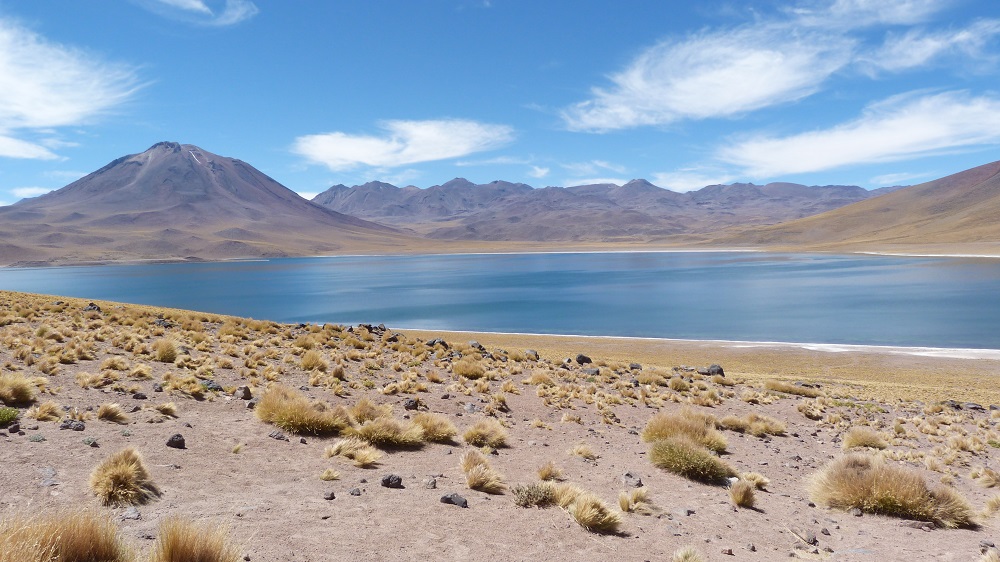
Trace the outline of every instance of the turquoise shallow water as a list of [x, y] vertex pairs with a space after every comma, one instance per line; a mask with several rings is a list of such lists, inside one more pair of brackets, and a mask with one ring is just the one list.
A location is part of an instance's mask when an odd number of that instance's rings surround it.
[[0, 289], [158, 305], [290, 322], [383, 323], [394, 328], [409, 328], [696, 339], [803, 342], [1000, 349], [1000, 260], [744, 253], [563, 253], [543, 254], [380, 256], [276, 259], [264, 261], [20, 269], [0, 269]]

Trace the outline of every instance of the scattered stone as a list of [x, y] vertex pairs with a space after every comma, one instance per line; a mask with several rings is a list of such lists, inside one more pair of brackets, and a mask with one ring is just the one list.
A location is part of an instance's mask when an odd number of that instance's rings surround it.
[[862, 517], [863, 513], [861, 509], [856, 507], [849, 509], [848, 513], [856, 517]]
[[132, 395], [132, 399], [139, 400], [144, 400], [148, 399], [147, 395], [141, 392], [137, 392]]
[[985, 554], [988, 549], [995, 548], [995, 544], [991, 541], [984, 539], [979, 542], [980, 550], [981, 548], [981, 553]]
[[632, 370], [642, 370], [643, 368], [641, 364], [632, 362], [634, 363], [629, 363], [629, 369]]
[[180, 434], [174, 434], [167, 440], [166, 445], [168, 447], [178, 449], [185, 449], [186, 445], [185, 438]]
[[233, 393], [233, 397], [237, 399], [245, 400], [249, 400], [252, 398], [252, 394], [250, 388], [244, 385], [237, 388]]
[[629, 488], [638, 488], [643, 486], [643, 482], [640, 476], [632, 472], [625, 472], [621, 478], [622, 483], [624, 487]]
[[963, 407], [967, 410], [981, 411], [985, 411], [985, 409], [981, 404], [971, 402], [963, 403]]
[[417, 410], [420, 404], [417, 399], [410, 398], [404, 401], [403, 409], [408, 411]]
[[591, 364], [593, 360], [589, 357], [583, 354], [578, 354], [576, 357], [576, 362], [581, 365], [586, 364]]
[[441, 497], [440, 502], [442, 503], [455, 505], [462, 508], [468, 508], [468, 504], [467, 499], [463, 497], [456, 493], [451, 493]]
[[464, 405], [464, 410], [469, 413], [477, 413], [479, 412], [483, 409], [477, 405], [473, 403], [468, 403]]
[[424, 481], [424, 487], [427, 489], [436, 489], [437, 487], [437, 482], [436, 478], [432, 477], [431, 477]]
[[223, 392], [224, 388], [217, 382], [213, 380], [203, 380], [201, 384], [203, 388], [208, 391], [219, 392]]
[[335, 497], [335, 492], [331, 491], [329, 491], [324, 494], [324, 499], [329, 501], [330, 500], [334, 500], [336, 496]]
[[820, 531], [820, 533], [826, 536], [830, 536], [831, 535], [830, 530], [824, 527]]
[[678, 515], [683, 517], [687, 517], [695, 514], [695, 510], [688, 508], [682, 508], [684, 509], [679, 509], [677, 512]]
[[597, 376], [601, 373], [599, 368], [588, 368], [583, 370], [583, 373], [588, 376]]
[[354, 488], [349, 491], [350, 496], [361, 496], [362, 492], [359, 488]]
[[170, 328], [174, 326], [168, 321], [162, 318], [159, 318], [154, 321], [154, 325], [164, 328]]
[[141, 520], [141, 514], [136, 507], [132, 506], [124, 511], [119, 517], [121, 521], [130, 520]]
[[449, 348], [448, 344], [443, 339], [439, 338], [434, 338], [436, 339], [429, 340], [426, 345], [429, 347], [434, 347], [440, 345], [445, 349]]
[[267, 435], [271, 438], [276, 440], [289, 441], [289, 439], [284, 433], [279, 430], [275, 430]]
[[725, 555], [734, 556], [734, 553], [732, 548], [726, 548], [721, 550], [721, 554]]
[[18, 422], [14, 422], [8, 426], [7, 431], [11, 434], [17, 434], [21, 431], [21, 427], [19, 423]]
[[101, 313], [102, 311], [101, 307], [92, 302], [90, 302], [87, 306], [83, 308], [84, 313], [85, 312], [89, 312], [93, 311], [96, 312]]
[[402, 483], [402, 479], [399, 475], [393, 474], [389, 474], [382, 477], [381, 482], [381, 486], [388, 488], [396, 489], [400, 489], [404, 488]]
[[153, 387], [153, 391], [159, 393], [159, 392], [163, 392], [163, 388], [161, 384], [159, 383], [154, 383]]
[[299, 439], [300, 444], [307, 444], [307, 441], [305, 437], [300, 437], [300, 441]]
[[524, 353], [527, 359], [534, 361], [538, 361], [539, 360], [539, 356], [538, 352], [532, 349], [527, 349]]
[[708, 367], [707, 372], [708, 375], [713, 376], [720, 375], [718, 376], [726, 377], [723, 369], [719, 364], [713, 364]]
[[73, 420], [64, 420], [59, 427], [60, 430], [65, 430], [67, 429], [75, 431], [84, 431], [86, 428], [85, 424], [81, 421]]
[[485, 352], [486, 351], [485, 347], [475, 340], [470, 340], [468, 343], [469, 346], [481, 352]]
[[89, 446], [93, 448], [99, 448], [99, 444], [96, 438], [92, 437], [87, 437], [82, 440], [84, 444]]
[[447, 400], [451, 398], [450, 394], [446, 393], [441, 396], [442, 401], [443, 400]]
[[246, 408], [252, 410], [256, 408], [257, 402], [258, 402], [256, 398], [255, 398], [246, 402]]
[[746, 547], [747, 550], [751, 552], [756, 552], [757, 548], [756, 547], [753, 543], [749, 543]]

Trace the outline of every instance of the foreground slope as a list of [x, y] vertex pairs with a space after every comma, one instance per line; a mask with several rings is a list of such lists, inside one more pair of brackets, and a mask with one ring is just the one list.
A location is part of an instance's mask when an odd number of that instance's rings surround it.
[[968, 252], [996, 253], [1000, 247], [1000, 165], [997, 161], [919, 185], [913, 186], [818, 215], [773, 226], [755, 228], [728, 234], [715, 240], [718, 244], [731, 245], [778, 246], [828, 250], [911, 251], [921, 249], [949, 251], [956, 248]]
[[51, 258], [86, 260], [165, 259], [195, 257], [208, 259], [317, 254], [350, 250], [394, 247], [403, 237], [395, 230], [326, 209], [306, 200], [241, 160], [216, 155], [192, 145], [162, 141], [144, 152], [123, 157], [57, 191], [0, 209], [0, 264], [22, 261], [42, 262]]

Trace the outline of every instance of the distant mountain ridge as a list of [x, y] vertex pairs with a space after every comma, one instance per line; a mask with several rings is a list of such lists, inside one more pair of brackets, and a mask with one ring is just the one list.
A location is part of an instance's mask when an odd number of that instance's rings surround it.
[[458, 178], [423, 190], [411, 186], [402, 188], [383, 182], [372, 182], [352, 187], [336, 185], [313, 198], [313, 202], [335, 211], [402, 228], [408, 228], [431, 238], [455, 240], [534, 241], [580, 241], [706, 233], [736, 225], [772, 224], [820, 213], [881, 194], [886, 190], [869, 191], [857, 186], [807, 186], [789, 183], [715, 185], [687, 193], [679, 193], [658, 187], [643, 179], [635, 179], [622, 185], [604, 184], [535, 188], [526, 184], [497, 181], [486, 184], [475, 184], [463, 178]]
[[142, 153], [121, 157], [96, 171], [56, 191], [0, 208], [0, 238], [7, 243], [0, 248], [0, 261], [42, 261], [51, 256], [60, 256], [69, 248], [75, 248], [94, 259], [158, 259], [194, 256], [210, 258], [281, 256], [336, 252], [355, 242], [379, 244], [399, 235], [393, 229], [332, 211], [308, 201], [241, 160], [219, 156], [192, 145], [161, 141]]

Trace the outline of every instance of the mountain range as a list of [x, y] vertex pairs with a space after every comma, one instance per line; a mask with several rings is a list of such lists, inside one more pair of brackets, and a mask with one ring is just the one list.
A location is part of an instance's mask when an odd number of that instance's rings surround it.
[[220, 156], [188, 144], [160, 142], [141, 153], [124, 156], [57, 191], [0, 208], [0, 265], [35, 265], [119, 261], [250, 258], [367, 252], [384, 253], [524, 250], [586, 248], [646, 249], [680, 247], [738, 247], [832, 251], [926, 251], [929, 247], [945, 253], [1000, 253], [1000, 161], [915, 186], [868, 191], [858, 186], [807, 186], [790, 183], [712, 185], [686, 194], [665, 190], [639, 178], [623, 185], [603, 184], [540, 188], [502, 181], [476, 185], [462, 178], [424, 189], [373, 182], [358, 186], [334, 186], [309, 201], [241, 160]]

